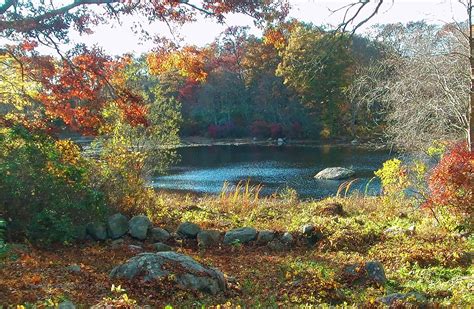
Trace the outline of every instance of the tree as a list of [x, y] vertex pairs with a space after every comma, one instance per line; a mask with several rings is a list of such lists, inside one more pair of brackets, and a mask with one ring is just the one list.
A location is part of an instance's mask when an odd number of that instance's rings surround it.
[[[467, 146], [470, 151], [474, 153], [474, 45], [473, 4], [472, 0], [456, 0], [457, 3], [464, 6], [467, 16], [468, 32], [463, 36], [469, 45], [469, 51], [467, 57], [469, 59], [471, 80], [469, 88], [469, 96], [467, 108], [464, 113], [468, 119], [466, 131]], [[353, 33], [377, 14], [384, 3], [384, 0], [377, 0], [372, 8], [370, 1], [364, 1], [352, 2], [340, 8], [339, 10], [345, 10], [344, 19], [340, 25], [340, 29], [346, 30], [350, 25], [354, 25], [352, 31]]]
[[334, 34], [310, 25], [300, 24], [292, 27], [287, 39], [285, 46], [279, 49], [281, 60], [277, 70], [277, 75], [282, 76], [285, 84], [296, 91], [304, 104], [313, 114], [316, 125], [321, 125], [321, 135], [327, 137], [340, 134], [342, 130], [340, 122], [336, 120], [340, 118], [340, 112], [346, 108], [343, 92], [343, 88], [347, 86], [349, 82], [348, 70], [352, 64], [352, 60], [350, 52], [350, 39], [343, 34]]
[[[109, 77], [124, 66], [126, 59], [113, 59], [105, 55], [97, 47], [89, 51], [83, 47], [77, 47], [66, 53], [60, 50], [59, 43], [69, 42], [70, 29], [74, 29], [83, 34], [91, 33], [95, 25], [102, 23], [119, 22], [123, 16], [145, 15], [150, 23], [158, 21], [181, 24], [196, 20], [198, 15], [214, 18], [218, 22], [223, 22], [227, 13], [240, 13], [252, 16], [258, 23], [269, 22], [283, 18], [289, 8], [284, 0], [257, 2], [252, 0], [195, 2], [167, 0], [163, 1], [113, 0], [74, 0], [69, 3], [63, 2], [24, 0], [9, 0], [0, 5], [0, 36], [14, 43], [1, 49], [0, 54], [12, 56], [20, 68], [22, 78], [32, 78], [43, 87], [36, 97], [30, 99], [41, 105], [47, 115], [60, 119], [68, 128], [88, 134], [94, 134], [104, 121], [100, 111], [112, 100], [127, 114], [127, 120], [136, 124], [144, 119], [143, 98], [120, 85], [111, 83]], [[161, 65], [178, 67], [181, 73], [189, 77], [190, 84], [205, 79], [205, 72], [201, 66], [203, 62], [202, 55], [191, 47], [179, 53], [172, 53], [167, 60], [159, 59], [160, 64], [151, 65], [152, 70]], [[47, 45], [56, 49], [61, 60], [40, 56], [34, 49], [39, 44]], [[141, 35], [146, 34], [143, 27], [138, 29]]]
[[385, 132], [389, 140], [399, 147], [407, 149], [426, 149], [436, 140], [455, 140], [461, 137], [468, 126], [468, 119], [466, 114], [469, 92], [468, 88], [469, 78], [467, 71], [469, 64], [465, 55], [468, 51], [468, 46], [462, 36], [462, 30], [453, 24], [442, 26], [430, 25], [423, 22], [416, 22], [405, 25], [395, 24], [380, 26], [375, 34], [377, 40], [383, 47], [384, 58], [375, 60], [368, 66], [360, 70], [356, 78], [348, 90], [351, 99], [361, 106], [384, 112]]

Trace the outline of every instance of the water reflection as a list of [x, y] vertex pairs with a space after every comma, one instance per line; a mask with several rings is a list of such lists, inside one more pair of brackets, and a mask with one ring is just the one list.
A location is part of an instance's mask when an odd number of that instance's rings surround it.
[[[312, 177], [323, 168], [337, 166], [352, 168], [357, 172], [358, 181], [354, 184], [353, 189], [366, 190], [366, 184], [373, 176], [373, 171], [379, 168], [384, 160], [389, 159], [389, 153], [381, 151], [372, 151], [351, 147], [282, 147], [250, 146], [220, 146], [180, 148], [178, 151], [181, 157], [181, 162], [171, 170], [169, 175], [153, 178], [153, 185], [157, 188], [215, 194], [220, 192], [225, 181], [233, 183], [248, 179], [253, 183], [260, 183], [264, 185], [263, 194], [271, 194], [288, 186], [296, 189], [300, 196], [317, 198], [334, 195], [342, 181], [334, 181], [316, 180]], [[377, 194], [380, 184], [376, 181], [369, 183], [368, 193]]]

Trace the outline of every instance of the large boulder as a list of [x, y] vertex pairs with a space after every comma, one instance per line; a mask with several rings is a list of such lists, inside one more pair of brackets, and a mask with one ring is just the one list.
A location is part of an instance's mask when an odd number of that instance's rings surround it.
[[232, 244], [236, 242], [243, 244], [243, 243], [247, 243], [256, 239], [257, 233], [256, 229], [249, 227], [242, 227], [244, 228], [239, 228], [228, 231], [224, 236], [224, 243], [227, 244]]
[[162, 242], [166, 241], [171, 237], [170, 233], [167, 230], [157, 227], [151, 229], [150, 234], [151, 240], [154, 242]]
[[87, 233], [95, 240], [103, 240], [107, 239], [107, 230], [105, 224], [98, 222], [94, 222], [96, 223], [89, 223], [86, 228]]
[[110, 278], [122, 278], [130, 280], [137, 279], [142, 279], [145, 281], [150, 281], [173, 275], [176, 279], [176, 283], [180, 286], [187, 289], [206, 292], [214, 295], [225, 290], [226, 286], [226, 282], [222, 273], [216, 269], [203, 266], [190, 257], [179, 253], [168, 251], [169, 252], [147, 253], [143, 253], [133, 257], [123, 264], [116, 267], [110, 273]]
[[128, 218], [123, 215], [119, 213], [118, 213], [109, 217], [107, 221], [107, 231], [110, 238], [115, 239], [119, 238], [126, 234], [127, 233], [129, 228], [128, 223]]
[[184, 237], [184, 238], [195, 239], [200, 231], [201, 231], [201, 229], [198, 225], [191, 222], [183, 222], [178, 226], [177, 231], [176, 231], [178, 235]]
[[315, 179], [330, 180], [337, 180], [349, 178], [355, 175], [355, 171], [346, 168], [340, 167], [330, 167], [332, 168], [327, 168], [321, 171], [314, 176]]
[[198, 246], [201, 248], [207, 248], [215, 246], [219, 243], [220, 236], [220, 232], [217, 230], [204, 230], [200, 232], [197, 235]]
[[139, 216], [134, 216], [128, 223], [129, 231], [130, 235], [135, 238], [141, 240], [145, 240], [147, 236], [149, 228], [151, 227], [151, 223], [147, 216], [141, 215], [137, 215]]

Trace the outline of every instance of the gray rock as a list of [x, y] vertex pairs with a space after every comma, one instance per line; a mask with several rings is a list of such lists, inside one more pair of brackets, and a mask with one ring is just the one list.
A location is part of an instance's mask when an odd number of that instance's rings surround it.
[[427, 300], [425, 296], [419, 293], [415, 292], [411, 292], [409, 293], [393, 293], [383, 297], [377, 298], [377, 301], [385, 305], [389, 306], [396, 302], [400, 301], [414, 303], [425, 303]]
[[201, 248], [207, 248], [215, 246], [219, 243], [220, 233], [219, 231], [215, 230], [204, 230], [200, 232], [197, 235], [198, 246]]
[[97, 223], [89, 223], [86, 228], [87, 233], [95, 240], [103, 240], [107, 239], [107, 230], [105, 224], [95, 222]]
[[306, 245], [311, 247], [312, 246], [313, 246], [320, 241], [323, 237], [323, 235], [320, 230], [310, 224], [302, 227], [303, 240]]
[[358, 276], [358, 265], [346, 265], [343, 270], [344, 276], [354, 278]]
[[349, 178], [355, 175], [355, 171], [346, 168], [340, 167], [330, 167], [332, 168], [327, 168], [321, 171], [314, 176], [315, 179], [332, 180], [337, 180]]
[[74, 264], [67, 266], [66, 269], [71, 272], [76, 273], [77, 273], [81, 272], [81, 268], [80, 266], [76, 264]]
[[151, 240], [154, 242], [160, 242], [167, 241], [171, 236], [169, 232], [164, 229], [157, 227], [151, 229], [150, 234]]
[[177, 234], [185, 238], [194, 239], [196, 238], [201, 229], [198, 225], [190, 222], [184, 222], [179, 225], [177, 230]]
[[388, 228], [383, 231], [383, 234], [387, 236], [393, 236], [400, 235], [404, 233], [404, 229], [400, 227], [396, 226], [393, 226]]
[[407, 228], [404, 228], [396, 226], [393, 226], [388, 228], [384, 230], [383, 234], [386, 236], [393, 236], [406, 235], [410, 236], [415, 234], [416, 227], [413, 225]]
[[219, 270], [203, 266], [188, 256], [169, 251], [168, 252], [148, 253], [143, 253], [131, 258], [125, 263], [114, 268], [110, 274], [110, 278], [123, 278], [131, 280], [139, 277], [146, 281], [154, 280], [165, 277], [169, 275], [174, 275], [176, 279], [176, 283], [180, 286], [187, 289], [206, 292], [214, 295], [226, 289], [226, 284], [224, 276]]
[[143, 247], [136, 245], [129, 245], [128, 247], [130, 251], [134, 252], [138, 252], [143, 251]]
[[159, 252], [172, 251], [172, 248], [169, 246], [161, 242], [158, 242], [153, 245], [156, 251]]
[[59, 302], [58, 309], [74, 309], [77, 307], [70, 301], [64, 301], [60, 303]]
[[369, 280], [378, 284], [381, 285], [385, 284], [387, 280], [385, 274], [383, 266], [380, 262], [376, 261], [365, 262], [365, 269], [367, 273], [367, 276]]
[[118, 213], [109, 217], [107, 221], [107, 229], [109, 237], [113, 239], [116, 239], [121, 237], [127, 233], [129, 228], [128, 223], [128, 219], [123, 215], [119, 213]]
[[83, 241], [87, 239], [89, 235], [87, 233], [87, 227], [83, 225], [79, 225], [74, 228], [74, 233], [73, 235], [75, 240]]
[[264, 230], [258, 232], [257, 241], [258, 244], [261, 245], [265, 245], [272, 241], [275, 237], [275, 232], [272, 230]]
[[285, 232], [281, 238], [280, 240], [285, 244], [288, 245], [292, 245], [294, 241], [294, 239], [291, 233], [287, 232]]
[[113, 248], [117, 248], [123, 245], [124, 244], [124, 240], [122, 239], [116, 239], [111, 242], [111, 247]]
[[147, 216], [141, 215], [137, 215], [139, 216], [134, 216], [128, 223], [129, 230], [129, 234], [133, 237], [140, 240], [145, 240], [147, 236], [148, 231], [151, 226], [151, 223]]
[[242, 227], [244, 228], [239, 228], [231, 230], [227, 232], [226, 233], [224, 237], [224, 243], [227, 244], [231, 244], [237, 242], [243, 244], [243, 243], [247, 243], [256, 239], [257, 233], [256, 229], [249, 227]]
[[301, 230], [301, 233], [305, 236], [310, 236], [315, 230], [315, 226], [312, 224], [306, 224], [302, 226], [300, 230]]
[[284, 244], [284, 243], [277, 239], [275, 239], [270, 242], [269, 242], [267, 246], [270, 250], [277, 251], [283, 251], [289, 248]]
[[345, 266], [343, 272], [345, 277], [346, 277], [352, 282], [357, 283], [355, 284], [370, 285], [374, 284], [380, 286], [385, 284], [387, 280], [385, 274], [383, 266], [380, 262], [376, 261], [366, 262], [363, 266], [357, 264], [353, 264]]

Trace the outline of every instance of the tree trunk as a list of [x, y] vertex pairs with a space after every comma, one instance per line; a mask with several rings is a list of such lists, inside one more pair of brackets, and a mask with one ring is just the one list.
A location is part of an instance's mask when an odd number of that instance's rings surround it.
[[474, 39], [473, 35], [472, 14], [472, 0], [469, 0], [468, 5], [468, 12], [469, 28], [470, 26], [469, 33], [470, 57], [471, 82], [470, 95], [468, 110], [468, 119], [469, 123], [468, 124], [467, 133], [468, 147], [471, 152], [474, 152]]

